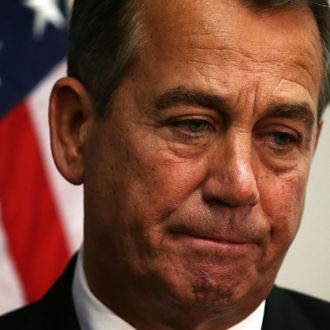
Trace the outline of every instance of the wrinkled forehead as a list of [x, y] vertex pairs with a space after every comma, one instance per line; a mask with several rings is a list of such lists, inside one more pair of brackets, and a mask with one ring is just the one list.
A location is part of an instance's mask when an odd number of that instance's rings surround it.
[[[206, 33], [226, 32], [233, 34], [237, 33], [241, 34], [242, 38], [258, 40], [260, 28], [268, 32], [270, 36], [274, 36], [287, 38], [287, 34], [289, 31], [292, 38], [299, 38], [302, 33], [310, 37], [309, 32], [314, 38], [313, 42], [319, 44], [320, 38], [316, 21], [312, 12], [308, 5], [303, 3], [293, 5], [266, 9], [265, 6], [261, 8], [249, 4], [249, 1], [227, 0], [197, 0], [193, 1], [185, 0], [161, 0], [155, 1], [145, 0], [142, 6], [143, 16], [147, 26], [154, 36], [158, 36], [162, 39], [168, 38], [174, 40], [184, 35], [188, 37], [193, 34]], [[256, 34], [250, 35], [251, 28]], [[249, 26], [249, 32], [245, 29]]]
[[[242, 5], [242, 1], [226, 0], [191, 1], [187, 0], [159, 0], [157, 1], [146, 1], [143, 11], [143, 17], [145, 22], [147, 43], [152, 44], [159, 50], [169, 52], [171, 47], [192, 47], [196, 46], [207, 49], [217, 44], [218, 48], [239, 49], [248, 56], [255, 57], [262, 61], [263, 56], [269, 58], [271, 51], [275, 57], [277, 52], [281, 52], [281, 57], [285, 51], [292, 59], [295, 55], [297, 61], [306, 60], [306, 66], [310, 65], [314, 66], [320, 64], [318, 68], [322, 69], [322, 46], [316, 21], [312, 12], [308, 6], [303, 4], [284, 7], [280, 9], [263, 10], [247, 5]], [[219, 37], [218, 44], [215, 40]]]
[[[313, 13], [307, 5], [286, 6], [280, 9], [263, 10], [245, 5], [241, 1], [229, 0], [210, 0], [206, 1], [176, 0], [167, 0], [149, 1], [145, 0], [142, 17], [144, 21], [146, 37], [145, 42], [145, 57], [152, 62], [152, 55], [157, 63], [167, 58], [180, 59], [180, 62], [204, 59], [206, 64], [211, 62], [210, 58], [216, 66], [220, 67], [226, 62], [229, 68], [242, 65], [248, 71], [250, 65], [253, 70], [259, 65], [260, 71], [266, 69], [270, 62], [291, 68], [297, 66], [300, 70], [292, 70], [300, 75], [299, 80], [317, 100], [322, 78], [322, 46], [319, 31]], [[214, 61], [216, 52], [219, 54], [218, 59]], [[273, 64], [273, 73], [277, 70]]]

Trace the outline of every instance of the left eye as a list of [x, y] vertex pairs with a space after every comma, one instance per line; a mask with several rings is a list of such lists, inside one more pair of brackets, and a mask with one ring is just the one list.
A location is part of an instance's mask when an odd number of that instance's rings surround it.
[[276, 144], [281, 146], [286, 145], [292, 142], [297, 142], [298, 139], [293, 135], [288, 133], [280, 132], [276, 132], [278, 133], [273, 133], [273, 137], [274, 141]]

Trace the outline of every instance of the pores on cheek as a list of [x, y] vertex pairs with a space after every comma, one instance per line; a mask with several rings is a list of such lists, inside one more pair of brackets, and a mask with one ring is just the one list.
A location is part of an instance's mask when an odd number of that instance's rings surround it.
[[306, 176], [302, 175], [289, 175], [281, 177], [275, 176], [276, 180], [270, 180], [270, 177], [266, 176], [259, 180], [259, 184], [261, 191], [260, 195], [264, 213], [271, 225], [271, 238], [273, 249], [277, 250], [281, 249], [283, 251], [276, 251], [280, 256], [284, 254], [292, 242], [298, 230], [303, 211], [304, 205]]

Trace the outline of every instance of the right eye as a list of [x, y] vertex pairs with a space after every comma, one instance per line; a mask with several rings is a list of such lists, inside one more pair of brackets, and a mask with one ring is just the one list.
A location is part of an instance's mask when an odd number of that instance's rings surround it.
[[180, 139], [181, 139], [185, 142], [197, 142], [202, 141], [208, 138], [210, 133], [214, 130], [213, 126], [206, 120], [197, 118], [187, 118], [183, 119], [176, 119], [170, 122], [173, 128], [174, 134]]
[[195, 133], [200, 133], [204, 131], [209, 128], [209, 124], [205, 120], [197, 119], [186, 119], [182, 120], [179, 120], [175, 122], [173, 122], [175, 126], [184, 130], [188, 132]]

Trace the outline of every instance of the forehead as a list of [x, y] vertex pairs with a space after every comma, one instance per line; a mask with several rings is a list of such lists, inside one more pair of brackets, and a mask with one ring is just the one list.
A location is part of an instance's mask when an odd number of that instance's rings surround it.
[[[312, 12], [307, 6], [303, 5], [288, 7], [278, 10], [262, 11], [243, 6], [238, 1], [216, 0], [202, 1], [172, 0], [164, 1], [145, 1], [142, 12], [145, 29], [145, 41], [142, 59], [145, 65], [157, 65], [159, 69], [159, 75], [166, 76], [170, 71], [168, 66], [170, 62], [175, 65], [178, 72], [185, 70], [187, 76], [194, 70], [204, 71], [203, 74], [211, 79], [220, 79], [223, 85], [228, 83], [228, 79], [234, 78], [236, 73], [244, 71], [248, 80], [250, 75], [255, 80], [266, 72], [278, 79], [279, 88], [287, 89], [291, 82], [296, 82], [309, 93], [311, 98], [317, 101], [322, 74], [322, 48], [318, 28]], [[280, 83], [281, 77], [285, 73], [285, 81]], [[217, 72], [221, 69], [221, 77]]]
[[[252, 53], [254, 49], [253, 45], [258, 46], [262, 44], [268, 45], [270, 40], [280, 45], [285, 43], [289, 50], [291, 45], [299, 44], [303, 49], [307, 45], [317, 49], [320, 45], [320, 38], [316, 22], [312, 12], [307, 5], [298, 5], [276, 9], [263, 10], [246, 5], [242, 6], [241, 1], [229, 0], [188, 1], [184, 0], [179, 1], [173, 0], [146, 1], [142, 10], [147, 33], [148, 42], [157, 42], [158, 47], [167, 46], [171, 42], [174, 46], [178, 43], [193, 43], [195, 38], [203, 38], [206, 47], [211, 41], [216, 42], [215, 38], [218, 34], [221, 38], [219, 46], [226, 44], [240, 46], [236, 43], [238, 37], [242, 47], [248, 45]], [[270, 38], [265, 40], [265, 34]]]

